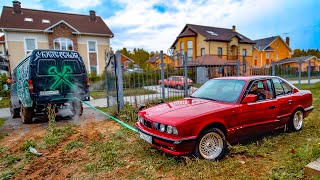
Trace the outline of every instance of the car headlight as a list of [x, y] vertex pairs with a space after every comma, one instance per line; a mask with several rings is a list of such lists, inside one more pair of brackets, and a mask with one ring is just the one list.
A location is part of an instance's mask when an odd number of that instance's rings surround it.
[[160, 130], [161, 132], [165, 132], [166, 126], [164, 124], [160, 124]]
[[168, 134], [172, 134], [173, 132], [173, 127], [169, 125], [167, 127], [167, 132]]
[[173, 127], [173, 134], [178, 135], [178, 131], [176, 127]]
[[138, 118], [139, 122], [143, 124], [144, 124], [144, 118], [143, 117], [139, 115]]

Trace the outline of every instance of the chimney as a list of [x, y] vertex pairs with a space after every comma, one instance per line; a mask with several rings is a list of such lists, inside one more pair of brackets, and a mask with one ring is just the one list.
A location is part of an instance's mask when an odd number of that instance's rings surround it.
[[288, 37], [286, 37], [286, 43], [289, 47], [290, 45], [290, 38]]
[[21, 14], [21, 3], [18, 1], [13, 1], [13, 7], [14, 13]]
[[236, 26], [234, 24], [232, 27], [232, 32], [236, 32]]
[[92, 21], [96, 21], [96, 12], [93, 10], [88, 11], [90, 12], [90, 20]]

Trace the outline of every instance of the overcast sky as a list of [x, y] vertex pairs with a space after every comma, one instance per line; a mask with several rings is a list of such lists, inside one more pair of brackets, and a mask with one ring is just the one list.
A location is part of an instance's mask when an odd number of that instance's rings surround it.
[[[212, 0], [49, 0], [20, 0], [22, 8], [40, 9], [53, 11], [78, 13], [83, 14], [89, 14], [89, 10], [95, 10], [97, 15], [102, 17], [106, 23], [115, 35], [111, 42], [111, 46], [115, 50], [125, 47], [129, 49], [138, 48], [143, 48], [149, 51], [163, 50], [166, 52], [186, 24], [194, 24], [218, 27], [229, 28], [235, 25], [237, 31], [253, 40], [273, 36], [280, 35], [284, 40], [286, 36], [290, 36], [290, 45], [292, 49], [298, 48], [302, 49], [315, 48], [320, 49], [320, 17], [319, 13], [320, 5], [320, 0]], [[12, 0], [3, 0], [0, 5], [12, 6]]]

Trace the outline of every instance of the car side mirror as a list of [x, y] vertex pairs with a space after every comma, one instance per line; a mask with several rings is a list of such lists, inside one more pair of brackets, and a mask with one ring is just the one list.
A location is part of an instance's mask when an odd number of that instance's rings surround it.
[[247, 94], [243, 100], [242, 99], [242, 104], [246, 104], [252, 102], [256, 102], [258, 98], [257, 95], [251, 94]]

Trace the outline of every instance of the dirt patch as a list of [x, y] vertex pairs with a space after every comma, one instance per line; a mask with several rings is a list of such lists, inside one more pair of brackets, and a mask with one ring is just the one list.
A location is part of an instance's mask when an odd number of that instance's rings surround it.
[[[37, 122], [29, 125], [21, 124], [19, 118], [6, 120], [9, 122], [0, 130], [5, 130], [8, 136], [1, 140], [0, 145], [8, 148], [10, 153], [19, 154], [24, 153], [19, 149], [27, 139], [33, 139], [39, 146], [37, 150], [43, 154], [42, 156], [33, 158], [18, 172], [11, 178], [16, 179], [64, 179], [74, 177], [81, 177], [84, 173], [84, 166], [91, 161], [86, 146], [95, 140], [108, 141], [109, 135], [116, 131], [120, 128], [120, 125], [113, 121], [109, 120], [105, 120], [106, 117], [97, 112], [90, 109], [85, 109], [84, 114], [77, 119], [61, 119], [56, 122], [58, 127], [68, 124], [74, 124], [74, 129], [76, 133], [62, 139], [56, 147], [49, 149], [45, 149], [40, 146], [42, 140], [46, 134], [47, 122]], [[66, 150], [66, 146], [74, 141], [78, 141], [83, 144], [83, 147], [78, 147], [70, 150]]]

